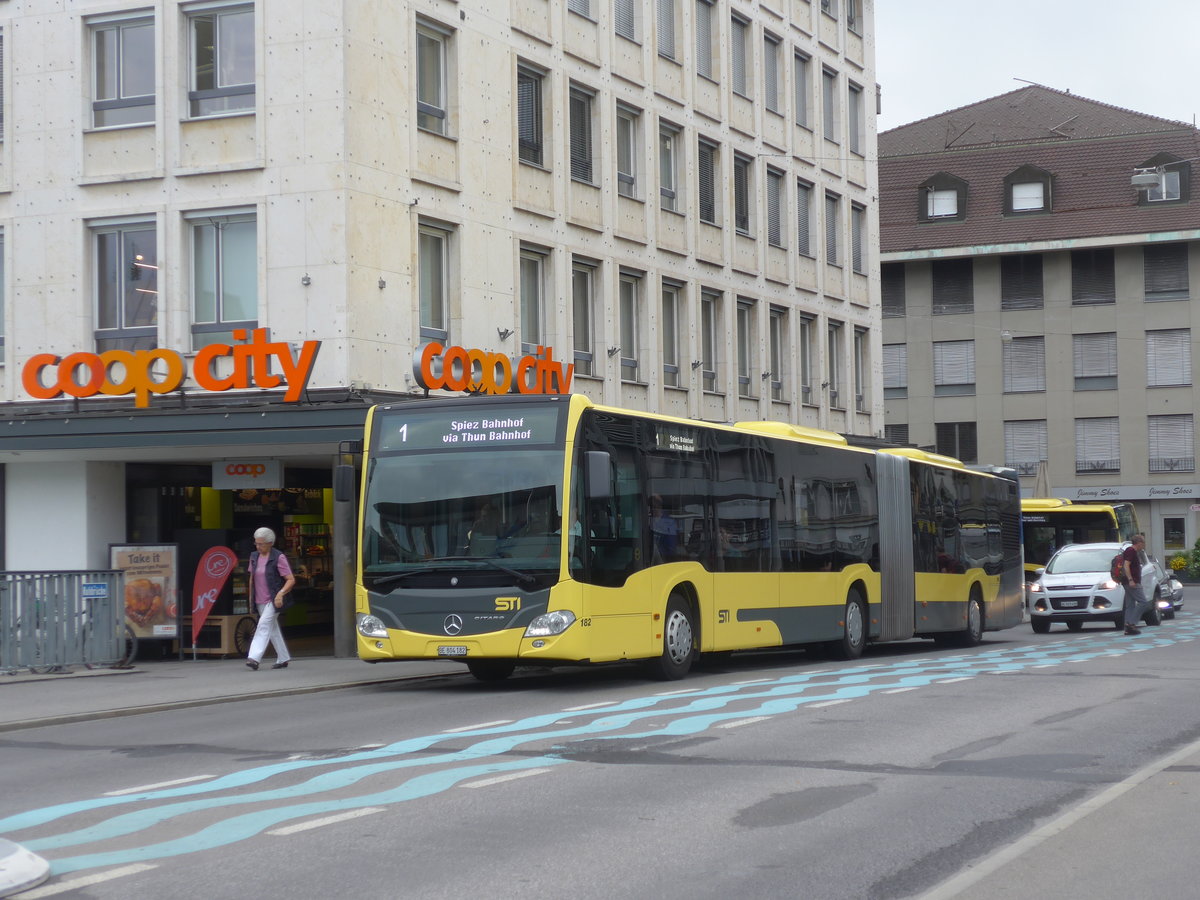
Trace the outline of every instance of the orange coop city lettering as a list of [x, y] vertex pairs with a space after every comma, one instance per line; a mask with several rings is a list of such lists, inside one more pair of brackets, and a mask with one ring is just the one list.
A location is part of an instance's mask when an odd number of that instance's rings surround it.
[[524, 394], [561, 394], [569, 393], [575, 365], [554, 360], [552, 347], [537, 346], [535, 354], [522, 357], [514, 365], [512, 359], [505, 354], [432, 342], [417, 349], [412, 360], [416, 382], [428, 390], [468, 391], [491, 394], [519, 393]]
[[[117, 396], [134, 395], [136, 407], [147, 407], [152, 395], [165, 394], [179, 389], [185, 379], [187, 368], [183, 355], [174, 350], [158, 348], [150, 350], [109, 350], [101, 353], [75, 352], [61, 358], [51, 353], [34, 354], [22, 368], [22, 384], [27, 394], [36, 399], [54, 399], [65, 395], [83, 399], [99, 394]], [[266, 390], [286, 385], [285, 402], [298, 402], [307, 384], [320, 346], [320, 341], [305, 341], [294, 357], [289, 343], [268, 341], [266, 329], [253, 329], [248, 342], [246, 329], [235, 329], [232, 335], [238, 344], [213, 343], [202, 348], [194, 356], [191, 375], [201, 390], [217, 392], [254, 387]], [[214, 374], [214, 365], [220, 357], [233, 360], [230, 374], [221, 378]], [[278, 364], [279, 373], [272, 372], [272, 363]]]

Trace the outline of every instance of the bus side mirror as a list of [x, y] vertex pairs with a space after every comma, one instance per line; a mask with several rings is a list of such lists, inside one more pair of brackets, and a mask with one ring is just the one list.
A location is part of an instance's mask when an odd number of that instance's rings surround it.
[[583, 471], [585, 498], [590, 501], [599, 501], [608, 500], [611, 495], [611, 465], [610, 456], [607, 452], [599, 451], [585, 451]]
[[355, 495], [355, 470], [353, 466], [343, 464], [335, 466], [333, 483], [334, 497], [335, 502], [353, 502]]

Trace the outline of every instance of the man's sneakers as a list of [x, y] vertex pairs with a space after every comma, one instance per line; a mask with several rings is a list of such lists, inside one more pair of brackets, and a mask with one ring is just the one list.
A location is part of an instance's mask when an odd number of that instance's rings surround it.
[[1126, 625], [1124, 629], [1124, 634], [1128, 636], [1138, 635], [1141, 634], [1141, 629], [1135, 626], [1131, 625]]

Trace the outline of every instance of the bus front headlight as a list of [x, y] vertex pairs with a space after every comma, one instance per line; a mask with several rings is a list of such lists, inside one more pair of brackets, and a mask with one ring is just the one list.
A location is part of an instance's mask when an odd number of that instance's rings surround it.
[[385, 638], [388, 636], [386, 628], [382, 620], [373, 615], [365, 614], [359, 614], [357, 618], [357, 628], [360, 634], [369, 638]]
[[572, 612], [565, 610], [546, 613], [535, 618], [527, 626], [524, 637], [541, 637], [558, 635], [562, 633], [574, 623], [576, 618]]

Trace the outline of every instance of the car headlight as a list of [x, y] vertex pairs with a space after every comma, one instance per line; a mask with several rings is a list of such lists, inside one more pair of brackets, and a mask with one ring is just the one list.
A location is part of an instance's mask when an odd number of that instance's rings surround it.
[[1100, 590], [1113, 590], [1121, 586], [1118, 583], [1110, 579], [1101, 583], [1096, 587]]
[[539, 615], [530, 622], [525, 631], [524, 637], [541, 637], [557, 635], [561, 634], [577, 620], [573, 612], [562, 610]]
[[386, 638], [388, 635], [386, 627], [381, 619], [373, 615], [367, 614], [359, 614], [357, 617], [357, 629], [362, 636], [370, 638]]
[[1030, 593], [1039, 593], [1043, 591], [1043, 585], [1039, 582], [1035, 582], [1031, 583], [1027, 583], [1027, 587]]

